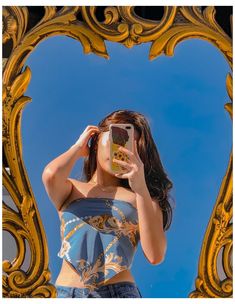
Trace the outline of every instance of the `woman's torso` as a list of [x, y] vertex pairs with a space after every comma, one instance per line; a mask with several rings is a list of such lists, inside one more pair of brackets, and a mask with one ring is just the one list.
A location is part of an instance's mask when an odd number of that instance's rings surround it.
[[[108, 193], [102, 192], [96, 189], [93, 185], [79, 181], [73, 179], [73, 187], [72, 191], [70, 195], [67, 199], [62, 208], [58, 213], [60, 218], [64, 209], [69, 206], [71, 202], [79, 198], [86, 197], [96, 197], [116, 199], [125, 201], [131, 203], [136, 209], [136, 201], [135, 194], [130, 190], [123, 187], [117, 187], [116, 193]], [[64, 259], [62, 265], [60, 272], [55, 283], [55, 284], [59, 285], [75, 287], [84, 287], [83, 281], [81, 282], [79, 274], [75, 271], [69, 263]], [[135, 282], [130, 270], [127, 269], [120, 272], [105, 283], [104, 285], [114, 283], [125, 281]]]

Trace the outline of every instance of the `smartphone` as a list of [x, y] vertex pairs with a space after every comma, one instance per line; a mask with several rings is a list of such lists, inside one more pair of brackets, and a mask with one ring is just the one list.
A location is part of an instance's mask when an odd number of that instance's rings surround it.
[[127, 154], [121, 151], [118, 151], [118, 147], [122, 146], [132, 152], [133, 152], [134, 148], [134, 129], [133, 125], [128, 123], [126, 124], [119, 123], [121, 124], [110, 124], [109, 127], [110, 152], [110, 166], [111, 170], [115, 173], [123, 173], [127, 172], [126, 168], [117, 163], [113, 162], [113, 158], [115, 158], [119, 160], [128, 161], [129, 157]]

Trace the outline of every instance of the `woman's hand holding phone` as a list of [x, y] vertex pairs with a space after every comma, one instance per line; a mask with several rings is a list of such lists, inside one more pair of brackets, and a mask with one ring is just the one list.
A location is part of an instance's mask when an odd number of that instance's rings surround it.
[[144, 165], [138, 153], [136, 139], [134, 142], [134, 151], [132, 152], [127, 149], [123, 147], [119, 147], [119, 149], [118, 150], [123, 152], [127, 154], [129, 159], [128, 162], [115, 159], [114, 157], [113, 162], [117, 163], [121, 166], [125, 167], [127, 171], [127, 173], [119, 173], [115, 174], [116, 177], [124, 179], [127, 178], [130, 186], [133, 192], [137, 193], [141, 193], [142, 189], [146, 186], [145, 176], [144, 169]]
[[72, 147], [75, 146], [79, 147], [79, 155], [82, 157], [87, 157], [89, 154], [89, 149], [88, 142], [91, 137], [92, 136], [96, 133], [100, 132], [100, 130], [97, 126], [89, 125], [88, 125], [80, 136], [78, 140], [76, 142]]

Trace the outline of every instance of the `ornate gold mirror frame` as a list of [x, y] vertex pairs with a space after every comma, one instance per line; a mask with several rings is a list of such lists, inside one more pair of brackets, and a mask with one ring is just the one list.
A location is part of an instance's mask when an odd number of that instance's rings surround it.
[[[163, 53], [168, 56], [174, 56], [174, 49], [179, 42], [192, 38], [200, 38], [210, 42], [221, 51], [227, 60], [232, 71], [232, 40], [217, 23], [215, 19], [215, 8], [211, 6], [201, 11], [200, 7], [194, 6], [180, 6], [164, 7], [163, 17], [158, 21], [148, 20], [136, 15], [133, 6], [106, 7], [104, 11], [104, 21], [100, 22], [96, 16], [96, 7], [92, 6], [70, 7], [40, 7], [44, 9], [44, 16], [27, 31], [28, 24], [32, 22], [27, 6], [11, 6], [3, 8], [3, 43], [10, 46], [9, 56], [3, 60], [3, 185], [8, 192], [15, 204], [17, 211], [13, 210], [7, 203], [3, 201], [3, 229], [12, 235], [17, 247], [17, 256], [12, 260], [3, 260], [3, 297], [56, 297], [56, 289], [50, 282], [51, 274], [48, 267], [49, 259], [47, 243], [45, 232], [23, 160], [21, 130], [21, 117], [24, 106], [31, 101], [30, 97], [24, 96], [31, 78], [31, 72], [28, 66], [23, 69], [26, 59], [43, 40], [56, 35], [65, 35], [81, 42], [85, 54], [92, 52], [105, 58], [109, 58], [104, 40], [120, 43], [129, 48], [142, 43], [151, 42], [148, 59], [152, 60]], [[228, 166], [220, 187], [218, 195], [207, 226], [198, 263], [198, 275], [195, 279], [195, 289], [187, 296], [192, 297], [232, 297], [232, 152], [231, 150]], [[232, 120], [232, 77], [229, 72], [226, 79], [226, 86], [230, 101], [224, 105]], [[21, 270], [25, 258], [26, 242], [30, 250], [30, 262], [27, 271]], [[222, 259], [220, 263], [226, 278], [221, 280], [218, 270], [218, 254], [222, 252]]]

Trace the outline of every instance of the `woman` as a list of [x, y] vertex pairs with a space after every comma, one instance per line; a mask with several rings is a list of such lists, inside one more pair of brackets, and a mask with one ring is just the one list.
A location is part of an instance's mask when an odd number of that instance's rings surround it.
[[[57, 209], [61, 222], [61, 234], [62, 244], [58, 256], [63, 258], [62, 268], [56, 281], [57, 297], [136, 297], [142, 297], [130, 270], [139, 240], [146, 259], [153, 265], [163, 262], [166, 251], [166, 237], [164, 232], [170, 227], [172, 216], [172, 210], [169, 200], [169, 191], [172, 187], [172, 182], [168, 179], [163, 167], [146, 118], [138, 112], [126, 110], [118, 110], [111, 113], [96, 126], [88, 126], [80, 136], [76, 143], [67, 151], [49, 163], [44, 170], [42, 178], [47, 193]], [[112, 159], [126, 169], [124, 174], [115, 174], [110, 170], [109, 155], [109, 127], [110, 123], [131, 123], [134, 127], [134, 151], [132, 152], [123, 147], [118, 148], [129, 157], [127, 161]], [[83, 172], [83, 180], [68, 178], [75, 163], [80, 157], [85, 157]], [[90, 146], [87, 144], [91, 138]]]

